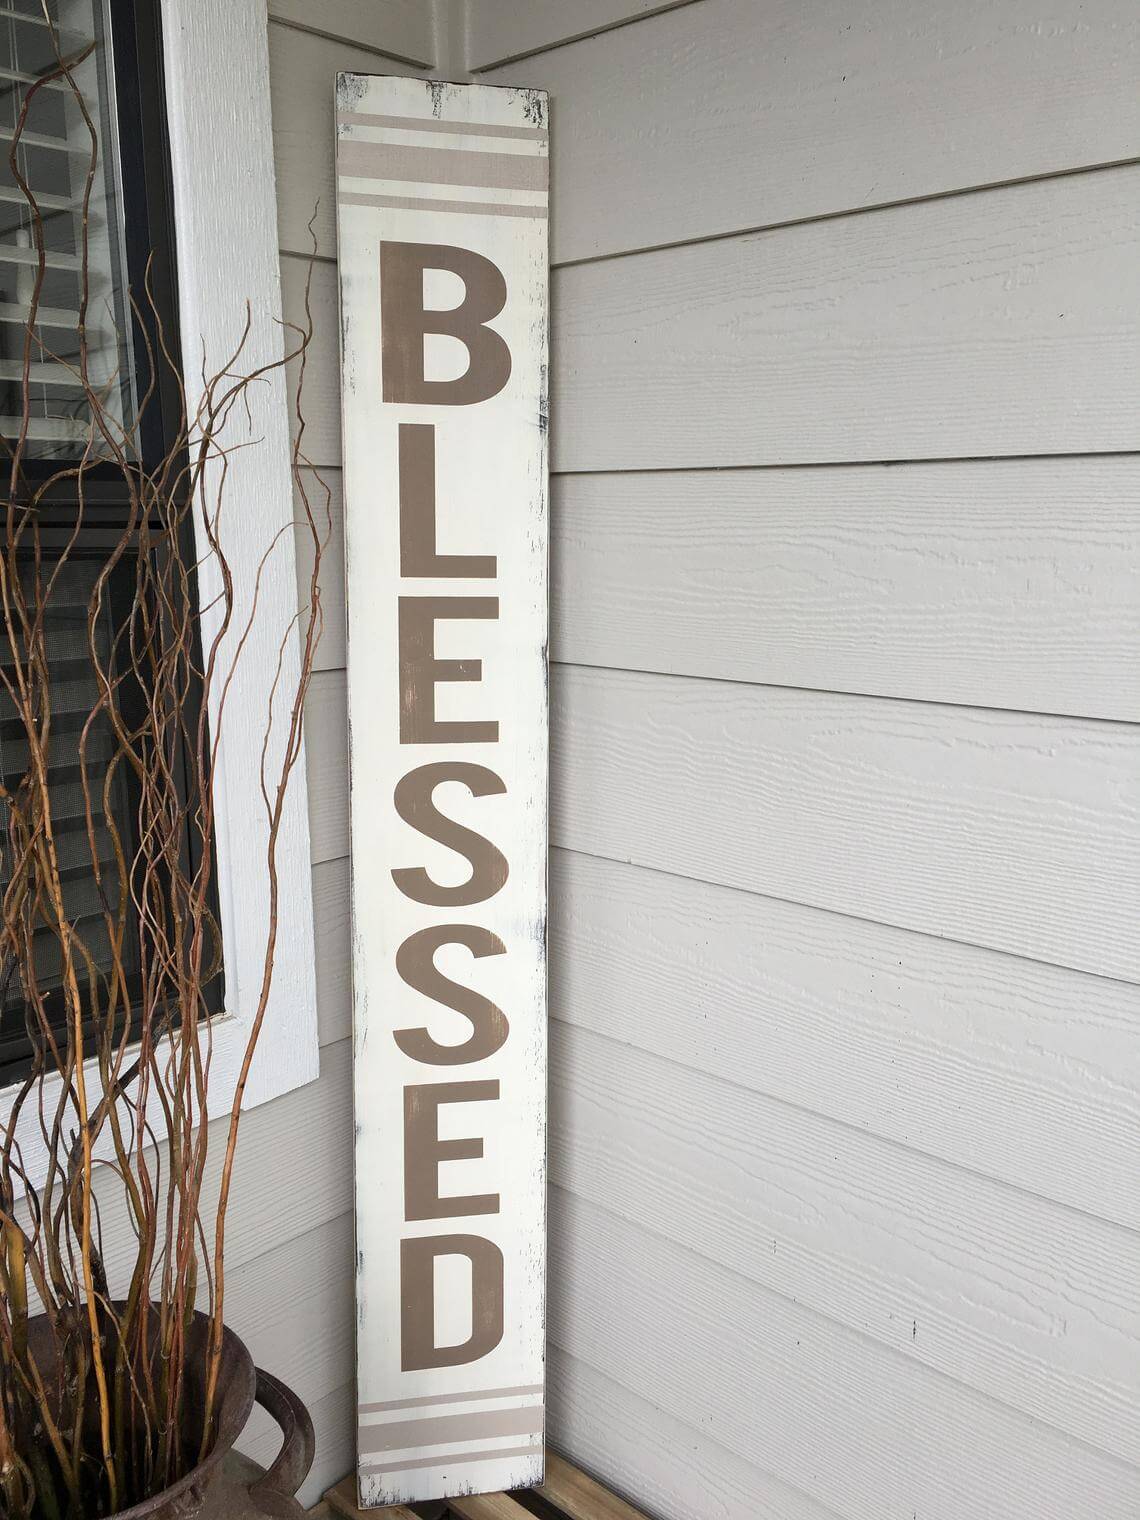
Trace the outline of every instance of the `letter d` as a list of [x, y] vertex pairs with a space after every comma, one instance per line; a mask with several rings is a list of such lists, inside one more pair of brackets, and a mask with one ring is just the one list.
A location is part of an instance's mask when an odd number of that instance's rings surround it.
[[[493, 1242], [479, 1236], [455, 1234], [401, 1240], [401, 1366], [403, 1371], [462, 1365], [478, 1360], [494, 1349], [502, 1339], [504, 1310], [504, 1265], [501, 1251]], [[467, 1341], [455, 1346], [438, 1347], [435, 1343], [435, 1258], [446, 1255], [464, 1255], [471, 1262], [472, 1332]]]

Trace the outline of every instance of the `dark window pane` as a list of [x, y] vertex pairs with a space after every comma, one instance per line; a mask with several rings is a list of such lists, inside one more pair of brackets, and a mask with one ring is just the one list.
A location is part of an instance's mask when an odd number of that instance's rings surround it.
[[[62, 883], [64, 918], [86, 951], [92, 973], [86, 980], [88, 996], [94, 991], [101, 1006], [106, 1006], [107, 975], [114, 963], [107, 914], [114, 924], [121, 910], [124, 885], [117, 861], [120, 855], [129, 864], [134, 854], [137, 802], [127, 768], [107, 766], [118, 748], [107, 712], [100, 709], [100, 689], [88, 646], [88, 612], [102, 560], [80, 559], [40, 571], [41, 585], [55, 567], [59, 574], [45, 608], [44, 624], [49, 660], [50, 739], [47, 750], [51, 824]], [[36, 986], [54, 1018], [63, 1017], [59, 923], [52, 904], [45, 902], [30, 910]], [[134, 570], [128, 560], [111, 578], [93, 629], [97, 661], [104, 670], [114, 671], [115, 630], [129, 618]], [[0, 694], [0, 774], [6, 789], [16, 792], [28, 771], [29, 755], [26, 728], [6, 687]], [[0, 1061], [10, 1061], [27, 1052], [23, 1010], [27, 990], [18, 974], [9, 978], [0, 999]], [[121, 960], [132, 989], [138, 985], [139, 959], [133, 912], [128, 911]], [[7, 898], [15, 868], [7, 808], [1, 808], [4, 828], [0, 838], [0, 890]], [[3, 635], [4, 669], [10, 679], [15, 667], [11, 642]]]

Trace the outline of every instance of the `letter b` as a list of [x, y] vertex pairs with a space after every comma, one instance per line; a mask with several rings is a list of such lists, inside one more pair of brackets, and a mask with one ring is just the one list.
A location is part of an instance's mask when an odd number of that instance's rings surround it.
[[[468, 405], [488, 400], [502, 390], [511, 374], [511, 354], [502, 336], [486, 325], [504, 309], [507, 293], [505, 280], [499, 268], [487, 258], [472, 251], [448, 245], [382, 241], [381, 250], [382, 395], [385, 402], [452, 405]], [[460, 341], [468, 351], [468, 370], [455, 380], [427, 380], [424, 375], [424, 338], [428, 333], [448, 335]], [[424, 271], [429, 268], [451, 271], [463, 281], [466, 295], [458, 307], [448, 310], [424, 310]]]

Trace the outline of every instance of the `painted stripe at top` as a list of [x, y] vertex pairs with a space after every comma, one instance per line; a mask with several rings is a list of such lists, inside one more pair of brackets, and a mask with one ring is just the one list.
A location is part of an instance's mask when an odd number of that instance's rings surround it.
[[520, 127], [490, 123], [444, 121], [433, 117], [413, 117], [362, 112], [337, 112], [338, 124], [358, 125], [471, 136], [495, 137], [543, 142], [548, 141], [548, 131], [544, 128]]
[[346, 205], [364, 205], [387, 209], [392, 209], [506, 217], [521, 217], [545, 220], [549, 217], [546, 205], [502, 204], [479, 201], [461, 201], [423, 197], [375, 195], [342, 191], [339, 196], [340, 203]]
[[548, 161], [545, 156], [528, 156], [341, 140], [338, 151], [338, 169], [341, 174], [356, 177], [392, 179], [412, 182], [536, 190], [546, 190], [548, 183]]

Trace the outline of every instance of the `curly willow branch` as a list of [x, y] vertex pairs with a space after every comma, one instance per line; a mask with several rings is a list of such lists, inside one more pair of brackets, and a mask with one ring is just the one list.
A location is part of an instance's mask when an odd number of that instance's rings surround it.
[[[4, 447], [8, 466], [0, 554], [0, 710], [4, 759], [0, 796], [0, 1024], [14, 1023], [31, 1055], [0, 1125], [0, 1512], [14, 1520], [92, 1520], [145, 1500], [181, 1477], [211, 1444], [221, 1368], [225, 1229], [245, 1086], [270, 1003], [281, 896], [279, 845], [288, 790], [301, 754], [302, 716], [321, 624], [319, 572], [331, 522], [329, 491], [302, 454], [304, 367], [313, 332], [306, 290], [305, 325], [289, 328], [282, 358], [246, 366], [253, 318], [190, 403], [147, 271], [118, 346], [143, 355], [133, 417], [115, 411], [116, 380], [96, 382], [87, 231], [98, 162], [99, 136], [74, 74], [88, 52], [65, 58], [53, 28], [56, 62], [24, 95], [8, 155], [36, 255], [23, 343], [19, 411]], [[275, 632], [276, 668], [265, 672], [260, 776], [267, 914], [250, 1035], [216, 1155], [210, 1149], [211, 1016], [223, 958], [215, 904], [216, 787], [236, 669], [251, 658], [254, 629], [268, 618], [264, 588], [282, 534], [269, 535], [252, 584], [241, 583], [226, 556], [226, 515], [256, 519], [259, 503], [239, 499], [230, 462], [236, 449], [263, 445], [230, 435], [252, 416], [251, 389], [292, 362], [300, 372], [291, 463], [303, 529], [312, 541], [308, 603]], [[48, 269], [43, 212], [22, 171], [21, 138], [41, 90], [67, 90], [91, 145], [82, 198], [77, 352], [63, 358], [50, 348], [37, 320]], [[64, 368], [82, 403], [77, 456], [45, 473], [31, 467], [39, 360]], [[196, 1308], [207, 1316], [205, 1425], [188, 1434], [183, 1405], [190, 1325]], [[163, 393], [176, 414], [160, 460], [146, 458], [140, 442]], [[79, 583], [88, 601], [82, 635], [57, 646], [61, 606]], [[112, 477], [122, 506], [114, 530], [96, 511], [93, 485]], [[21, 1136], [39, 1132], [47, 1169], [33, 1179], [25, 1169]], [[104, 1258], [102, 1220], [116, 1219], [114, 1271]], [[208, 1218], [203, 1200], [216, 1185], [218, 1203]], [[200, 605], [199, 580], [217, 589]]]

